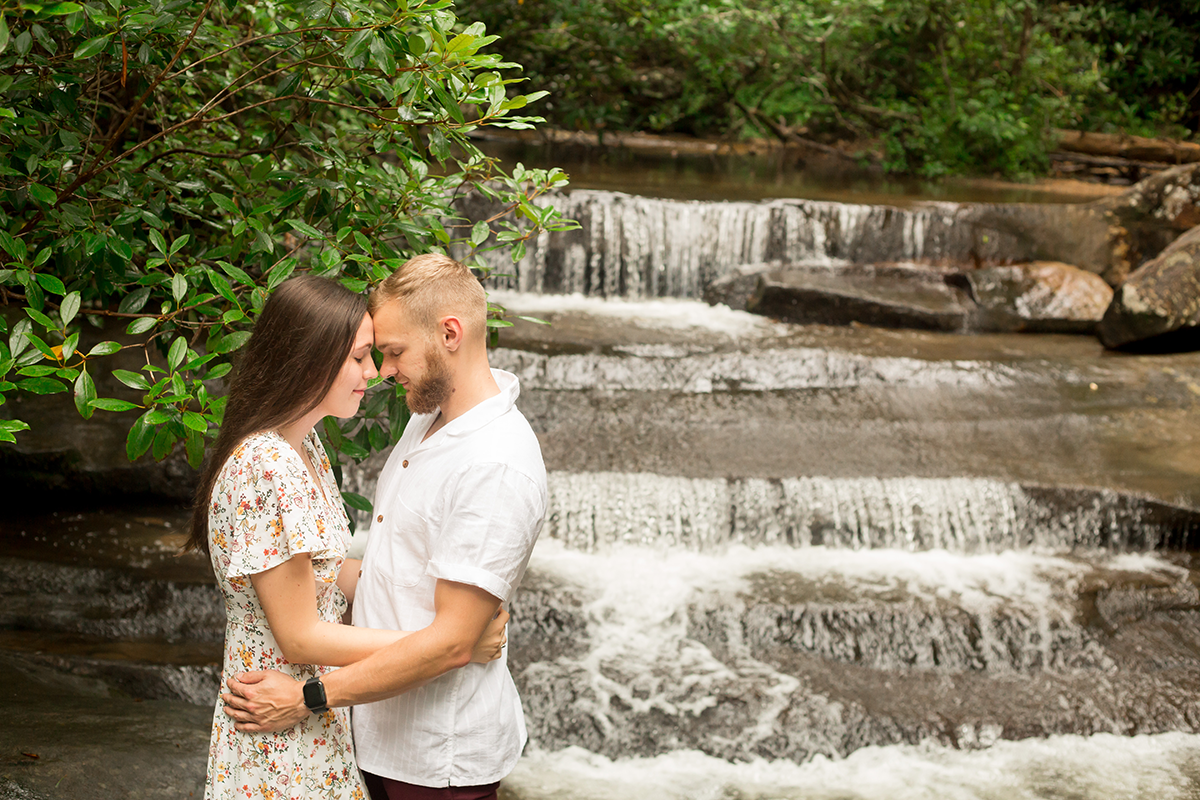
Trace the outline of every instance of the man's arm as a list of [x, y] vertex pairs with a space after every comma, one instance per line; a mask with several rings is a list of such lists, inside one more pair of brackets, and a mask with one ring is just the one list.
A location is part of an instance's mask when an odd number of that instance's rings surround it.
[[[474, 647], [496, 614], [501, 601], [481, 588], [439, 579], [435, 589], [435, 619], [429, 626], [377, 651], [369, 656], [323, 677], [328, 705], [332, 707], [370, 702], [397, 695], [428, 682], [470, 661]], [[300, 682], [274, 672], [248, 673], [228, 681], [230, 692], [222, 695], [226, 713], [234, 719], [238, 730], [256, 732], [281, 730], [297, 723], [310, 713], [304, 705]]]

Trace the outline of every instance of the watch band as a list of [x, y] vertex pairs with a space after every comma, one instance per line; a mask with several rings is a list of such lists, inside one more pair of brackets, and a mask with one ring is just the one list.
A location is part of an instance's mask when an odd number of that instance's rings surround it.
[[319, 676], [315, 676], [308, 679], [305, 683], [302, 690], [303, 694], [304, 704], [312, 713], [319, 714], [324, 713], [328, 711], [325, 689]]

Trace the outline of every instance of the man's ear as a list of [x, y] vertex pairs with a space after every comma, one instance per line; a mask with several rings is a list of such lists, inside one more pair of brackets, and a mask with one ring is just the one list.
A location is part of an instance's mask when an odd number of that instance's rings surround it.
[[464, 327], [460, 319], [454, 316], [448, 316], [441, 319], [439, 322], [438, 334], [444, 346], [451, 352], [457, 351], [464, 341]]

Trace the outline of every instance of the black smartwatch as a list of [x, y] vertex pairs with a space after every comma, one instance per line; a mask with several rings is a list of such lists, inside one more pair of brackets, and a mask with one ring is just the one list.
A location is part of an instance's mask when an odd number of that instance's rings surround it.
[[325, 689], [321, 681], [320, 677], [312, 677], [307, 680], [303, 687], [303, 697], [305, 706], [313, 713], [317, 714], [326, 713], [328, 709]]

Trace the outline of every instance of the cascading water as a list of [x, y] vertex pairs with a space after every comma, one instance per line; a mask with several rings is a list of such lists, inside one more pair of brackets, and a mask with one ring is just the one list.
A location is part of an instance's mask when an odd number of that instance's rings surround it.
[[[1028, 242], [995, 224], [975, 222], [973, 208], [951, 203], [925, 203], [912, 209], [795, 199], [758, 202], [713, 202], [668, 200], [592, 190], [575, 190], [554, 196], [555, 207], [567, 218], [578, 220], [582, 228], [570, 233], [541, 234], [515, 268], [500, 252], [480, 254], [498, 273], [515, 275], [497, 284], [527, 292], [635, 298], [699, 298], [705, 286], [742, 265], [777, 261], [794, 264], [825, 265], [913, 260], [966, 262], [974, 256], [998, 260], [1029, 258], [1033, 253]], [[486, 218], [487, 205], [480, 197], [463, 201], [463, 213], [472, 218]]]

